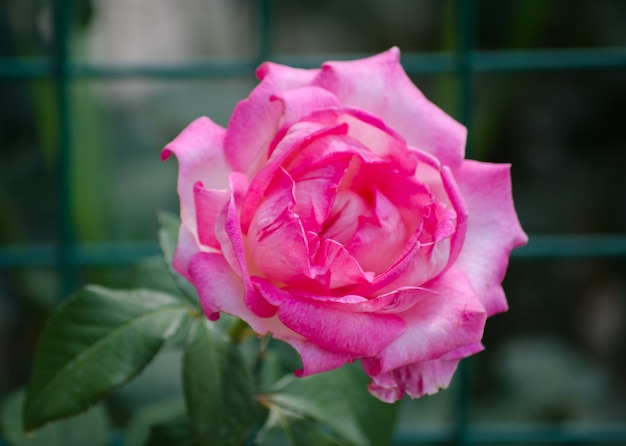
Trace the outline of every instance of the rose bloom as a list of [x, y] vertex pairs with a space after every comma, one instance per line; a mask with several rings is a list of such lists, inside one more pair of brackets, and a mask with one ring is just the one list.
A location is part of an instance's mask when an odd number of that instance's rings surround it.
[[259, 336], [268, 333], [288, 343], [301, 355], [303, 367], [295, 373], [300, 377], [331, 370], [358, 359], [371, 379], [369, 391], [383, 401], [394, 402], [407, 394], [415, 398], [447, 387], [460, 359], [479, 351], [486, 318], [508, 308], [501, 284], [511, 250], [528, 240], [518, 221], [512, 201], [509, 165], [464, 160], [466, 129], [425, 98], [401, 68], [398, 48], [355, 61], [327, 62], [319, 69], [298, 69], [267, 62], [256, 71], [260, 82], [247, 99], [238, 103], [225, 130], [204, 116], [192, 122], [161, 152], [164, 160], [174, 153], [179, 161], [178, 193], [180, 200], [181, 224], [173, 268], [194, 284], [207, 317], [215, 321], [222, 311], [243, 319]]

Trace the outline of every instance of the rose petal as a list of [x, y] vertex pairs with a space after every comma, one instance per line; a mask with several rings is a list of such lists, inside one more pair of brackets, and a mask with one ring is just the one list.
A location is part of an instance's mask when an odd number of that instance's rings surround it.
[[291, 209], [295, 204], [294, 189], [294, 182], [284, 170], [279, 169], [266, 191], [266, 197], [257, 208], [249, 228], [247, 254], [253, 262], [262, 275], [287, 284], [296, 284], [312, 277], [307, 238], [303, 227], [297, 215], [293, 213]]
[[282, 115], [281, 126], [290, 125], [309, 116], [319, 110], [325, 110], [331, 108], [339, 108], [340, 104], [336, 97], [329, 91], [316, 86], [309, 86], [305, 87], [297, 88], [277, 92], [270, 96], [270, 100], [275, 101], [280, 101], [282, 108]]
[[234, 109], [228, 124], [228, 129], [224, 139], [224, 151], [229, 163], [234, 170], [250, 174], [250, 179], [267, 158], [269, 145], [280, 125], [279, 121], [283, 108], [279, 102], [270, 102], [270, 96], [283, 91], [309, 85], [316, 74], [320, 70], [303, 70], [268, 62], [261, 65], [257, 71], [257, 76], [262, 82], [252, 91], [247, 99], [240, 101]]
[[415, 86], [400, 65], [400, 51], [395, 47], [383, 53], [367, 58], [350, 61], [335, 61], [325, 63], [313, 84], [327, 89], [336, 95], [344, 106], [362, 108], [381, 118], [392, 128], [405, 138], [408, 145], [429, 152], [439, 159], [444, 165], [457, 166], [462, 162], [464, 155], [466, 129], [426, 98]]
[[207, 317], [213, 320], [217, 319], [218, 312], [222, 311], [236, 316], [247, 322], [257, 334], [262, 335], [268, 332], [274, 333], [276, 337], [296, 339], [302, 337], [286, 327], [275, 317], [262, 317], [245, 305], [243, 297], [245, 293], [241, 278], [235, 273], [223, 257], [216, 253], [199, 253], [192, 258], [189, 265], [189, 269], [192, 282], [197, 290], [200, 302]]
[[197, 232], [199, 240], [201, 244], [217, 249], [221, 248], [215, 234], [215, 224], [217, 216], [230, 197], [230, 194], [228, 190], [207, 189], [203, 187], [202, 183], [198, 182], [194, 187], [194, 200], [197, 219]]
[[263, 199], [266, 189], [272, 180], [278, 170], [282, 168], [288, 157], [298, 150], [304, 150], [309, 145], [320, 139], [322, 139], [329, 135], [345, 134], [348, 128], [344, 123], [333, 127], [324, 127], [317, 123], [299, 122], [287, 130], [283, 138], [275, 142], [276, 147], [273, 151], [270, 159], [256, 175], [253, 179], [243, 201], [241, 213], [242, 231], [247, 234], [250, 223], [255, 212], [260, 203]]
[[340, 287], [351, 286], [366, 283], [371, 283], [374, 276], [373, 273], [365, 272], [359, 263], [350, 253], [350, 252], [339, 243], [331, 239], [326, 239], [321, 242], [320, 247], [314, 255], [313, 259], [315, 275], [325, 277], [328, 282], [327, 287], [335, 289]]
[[380, 273], [393, 264], [402, 252], [408, 238], [407, 229], [397, 208], [377, 189], [373, 192], [374, 200], [373, 217], [358, 216], [358, 227], [346, 248], [359, 263], [364, 270]]
[[247, 179], [241, 174], [234, 172], [229, 177], [232, 194], [230, 199], [217, 217], [215, 233], [225, 259], [235, 273], [239, 276], [244, 288], [244, 301], [247, 307], [260, 317], [272, 317], [276, 312], [275, 307], [269, 304], [259, 293], [250, 280], [244, 249], [244, 244], [238, 214], [241, 198], [247, 187]]
[[230, 170], [223, 153], [223, 142], [225, 130], [205, 117], [201, 117], [191, 123], [173, 140], [161, 151], [161, 160], [167, 160], [173, 152], [178, 159], [179, 165], [178, 185], [177, 186], [180, 203], [180, 212], [182, 225], [187, 225], [191, 232], [196, 232], [196, 217], [194, 203], [194, 186], [197, 182], [201, 182], [209, 189], [226, 189], [228, 185], [227, 175]]
[[437, 359], [408, 365], [383, 374], [375, 375], [368, 387], [371, 393], [384, 402], [393, 403], [403, 398], [405, 392], [412, 398], [417, 398], [427, 395], [431, 395], [448, 387], [461, 358], [474, 354], [482, 350], [482, 344], [475, 344], [463, 348]]
[[335, 199], [338, 187], [347, 169], [350, 162], [351, 156], [347, 155], [342, 158], [335, 159], [334, 162], [300, 172], [296, 175], [292, 173], [295, 183], [295, 204], [293, 207], [293, 212], [298, 215], [305, 229], [309, 231], [318, 232], [322, 229], [322, 225], [330, 213], [331, 207]]
[[406, 333], [387, 346], [377, 357], [380, 362], [380, 369], [372, 374], [384, 373], [411, 364], [436, 359], [463, 346], [480, 342], [483, 332], [486, 316], [484, 308], [476, 295], [465, 273], [456, 267], [452, 267], [432, 283], [428, 284], [428, 288], [438, 294], [424, 297], [419, 303], [401, 315], [407, 325]]
[[320, 347], [331, 352], [350, 354], [354, 359], [366, 356], [373, 356], [395, 339], [402, 335], [406, 329], [405, 322], [397, 315], [365, 313], [350, 313], [326, 306], [321, 303], [302, 299], [293, 296], [279, 305], [278, 317], [285, 325]]
[[505, 274], [512, 249], [527, 243], [527, 237], [521, 227], [513, 205], [510, 178], [510, 166], [505, 164], [492, 164], [466, 160], [454, 174], [467, 206], [469, 213], [466, 238], [456, 264], [466, 272], [473, 286], [486, 309], [489, 316], [506, 310], [508, 306], [501, 284]]

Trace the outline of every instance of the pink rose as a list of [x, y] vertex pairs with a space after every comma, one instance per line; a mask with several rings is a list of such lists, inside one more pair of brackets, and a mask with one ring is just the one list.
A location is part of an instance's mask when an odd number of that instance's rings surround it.
[[260, 335], [268, 333], [290, 344], [302, 357], [303, 369], [296, 372], [299, 377], [330, 370], [358, 359], [372, 380], [368, 389], [382, 401], [394, 402], [406, 393], [415, 398], [446, 388], [460, 359], [480, 351], [486, 317], [508, 309], [501, 284], [511, 250], [527, 241], [512, 204], [509, 166], [464, 160], [466, 129], [425, 98], [400, 67], [398, 48], [361, 60], [325, 63], [320, 69], [302, 70], [267, 62], [256, 71], [261, 83], [235, 108], [226, 130], [205, 117], [195, 120], [162, 151], [162, 160], [174, 153], [179, 161], [178, 190], [182, 223], [174, 263], [176, 270], [195, 285], [207, 318], [215, 320], [222, 311], [243, 319]]

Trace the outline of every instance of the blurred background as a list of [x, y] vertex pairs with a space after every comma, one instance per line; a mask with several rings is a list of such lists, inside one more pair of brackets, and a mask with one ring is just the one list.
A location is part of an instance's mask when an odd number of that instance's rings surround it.
[[[490, 320], [485, 337], [486, 351], [469, 361], [450, 391], [415, 401], [402, 402], [398, 432], [438, 432], [460, 417], [471, 423], [548, 423], [559, 426], [591, 427], [626, 423], [626, 199], [626, 2], [615, 0], [345, 0], [340, 2], [328, 0], [75, 0], [71, 2], [36, 0], [0, 0], [0, 401], [26, 382], [38, 334], [50, 310], [75, 287], [94, 282], [111, 287], [130, 287], [160, 268], [156, 247], [157, 210], [177, 211], [176, 162], [161, 163], [159, 152], [188, 122], [203, 114], [226, 126], [233, 106], [255, 86], [254, 67], [267, 58], [301, 66], [317, 66], [325, 59], [365, 56], [399, 45], [405, 66], [418, 87], [435, 103], [470, 126], [469, 155], [479, 160], [513, 163], [513, 189], [518, 214], [532, 242], [514, 254], [505, 282], [511, 310]], [[158, 396], [179, 391], [177, 362], [164, 353], [139, 381], [111, 396], [114, 422], [122, 426], [139, 405]], [[68, 33], [53, 25], [65, 19], [55, 15], [54, 4], [63, 5]], [[476, 50], [458, 66], [458, 50]]]

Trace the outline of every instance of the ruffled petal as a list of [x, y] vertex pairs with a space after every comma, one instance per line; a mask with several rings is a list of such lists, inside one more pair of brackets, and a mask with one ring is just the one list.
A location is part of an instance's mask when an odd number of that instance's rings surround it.
[[244, 288], [244, 301], [246, 306], [257, 315], [261, 317], [270, 317], [276, 314], [276, 308], [268, 303], [259, 293], [250, 280], [242, 233], [238, 215], [242, 197], [247, 187], [247, 179], [242, 174], [235, 172], [229, 176], [231, 187], [231, 197], [216, 219], [216, 237], [220, 244], [222, 254], [233, 271], [239, 276]]
[[406, 329], [405, 322], [399, 316], [388, 314], [358, 313], [350, 313], [326, 306], [318, 302], [292, 297], [280, 304], [278, 312], [279, 319], [288, 327], [320, 347], [331, 352], [350, 354], [354, 360], [360, 357], [373, 356], [395, 339], [401, 336]]
[[407, 325], [406, 333], [387, 346], [377, 357], [379, 364], [378, 370], [369, 370], [371, 374], [385, 373], [403, 366], [436, 359], [463, 346], [477, 343], [481, 340], [486, 319], [486, 313], [481, 303], [475, 294], [465, 273], [456, 267], [452, 267], [427, 287], [438, 294], [431, 296], [426, 296], [416, 305], [406, 312], [401, 314]]
[[220, 245], [215, 234], [215, 224], [217, 216], [230, 197], [230, 192], [227, 190], [205, 189], [200, 181], [194, 187], [194, 200], [197, 219], [197, 232], [199, 241], [204, 245], [215, 249], [219, 249]]
[[305, 229], [309, 231], [318, 232], [322, 229], [322, 225], [329, 214], [337, 192], [338, 187], [348, 167], [351, 157], [348, 155], [341, 158], [335, 159], [332, 163], [324, 164], [318, 167], [300, 171], [292, 174], [295, 184], [295, 203], [292, 211], [299, 216]]
[[270, 97], [283, 91], [309, 85], [319, 70], [306, 70], [293, 68], [268, 62], [261, 65], [257, 71], [257, 76], [262, 82], [251, 92], [247, 99], [240, 101], [234, 109], [230, 119], [224, 141], [224, 151], [229, 163], [234, 170], [248, 174], [251, 179], [255, 172], [264, 162], [267, 158], [269, 145], [280, 126], [280, 120], [283, 108], [279, 101], [270, 102]]
[[287, 291], [275, 287], [267, 281], [262, 279], [255, 279], [255, 283], [261, 293], [270, 302], [278, 306], [278, 317], [286, 326], [317, 346], [330, 352], [348, 354], [353, 359], [369, 356], [373, 356], [392, 341], [402, 335], [406, 329], [404, 321], [396, 315], [358, 312], [349, 312], [326, 305], [321, 301], [299, 297]]
[[289, 158], [299, 151], [314, 143], [331, 135], [341, 135], [346, 133], [348, 126], [341, 125], [326, 127], [316, 123], [300, 122], [289, 128], [282, 137], [278, 136], [271, 146], [275, 146], [268, 161], [253, 179], [243, 201], [241, 212], [242, 231], [247, 234], [253, 215], [263, 199], [266, 189], [278, 171]]
[[346, 248], [359, 263], [364, 270], [380, 273], [393, 264], [403, 251], [408, 235], [401, 215], [396, 207], [379, 191], [375, 189], [374, 196], [373, 217], [363, 216], [356, 217], [359, 224]]
[[312, 277], [309, 259], [309, 251], [306, 234], [298, 217], [291, 209], [295, 203], [294, 190], [294, 183], [290, 176], [283, 170], [279, 169], [267, 189], [265, 198], [257, 208], [249, 228], [248, 237], [247, 254], [262, 275], [287, 284], [295, 284]]
[[467, 233], [463, 247], [456, 262], [457, 266], [464, 270], [486, 309], [488, 316], [508, 310], [508, 306], [501, 284], [507, 268], [510, 254], [513, 249], [526, 243], [528, 238], [521, 227], [513, 204], [510, 177], [510, 166], [505, 164], [494, 164], [471, 161], [466, 161], [454, 174], [468, 209], [468, 220]]
[[301, 336], [285, 327], [276, 317], [261, 317], [247, 306], [243, 297], [246, 293], [241, 279], [232, 269], [226, 260], [219, 253], [200, 253], [192, 257], [189, 264], [190, 278], [196, 289], [203, 309], [209, 319], [216, 320], [219, 316], [219, 312], [224, 312], [238, 317], [247, 322], [257, 334], [262, 335], [270, 332], [281, 338], [299, 339]]
[[228, 189], [228, 176], [230, 169], [226, 161], [223, 150], [223, 143], [225, 130], [206, 117], [201, 117], [191, 123], [173, 140], [161, 151], [161, 160], [167, 160], [173, 152], [179, 161], [179, 171], [177, 188], [180, 202], [180, 212], [182, 224], [187, 226], [194, 234], [196, 227], [196, 215], [194, 203], [194, 185], [199, 181], [208, 189]]
[[282, 114], [280, 126], [290, 125], [309, 116], [319, 110], [333, 109], [337, 109], [341, 106], [338, 100], [330, 91], [318, 87], [308, 86], [278, 92], [270, 96], [270, 100], [280, 102], [282, 106]]
[[[384, 402], [393, 403], [403, 398], [406, 392], [411, 398], [419, 398], [425, 395], [432, 395], [448, 387], [461, 358], [474, 354], [482, 350], [482, 345], [478, 343], [464, 347], [434, 360], [426, 361], [408, 365], [385, 373], [373, 376], [368, 388], [371, 393]], [[366, 370], [368, 366], [364, 364]]]
[[414, 85], [401, 66], [399, 50], [395, 47], [383, 53], [367, 58], [350, 61], [335, 61], [325, 63], [313, 84], [327, 89], [336, 95], [344, 106], [362, 108], [381, 118], [392, 128], [405, 138], [408, 145], [429, 152], [440, 160], [444, 165], [459, 166], [464, 157], [466, 129], [426, 98]]

